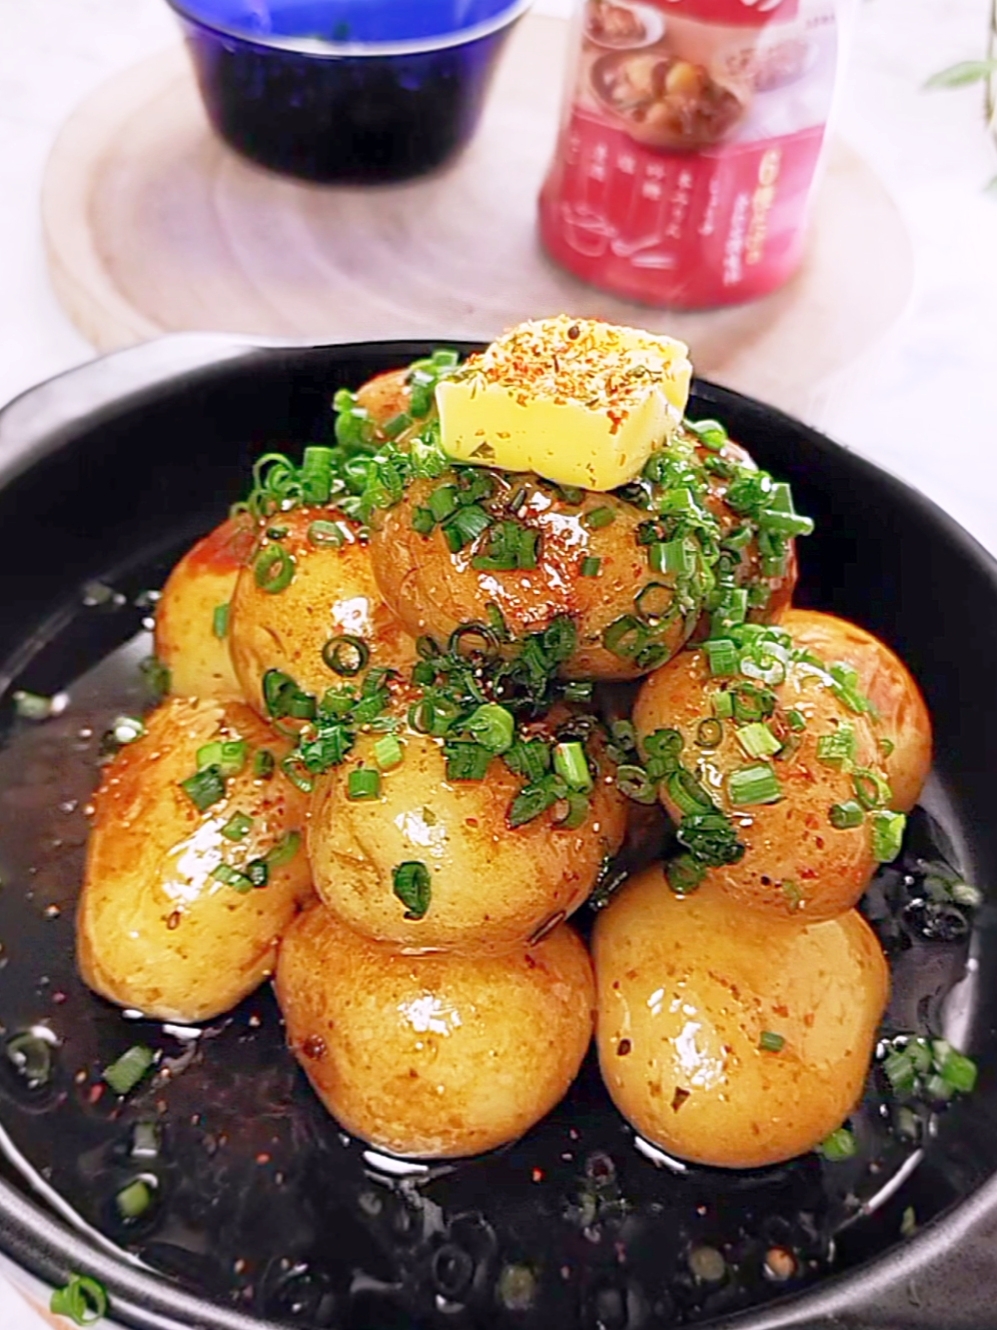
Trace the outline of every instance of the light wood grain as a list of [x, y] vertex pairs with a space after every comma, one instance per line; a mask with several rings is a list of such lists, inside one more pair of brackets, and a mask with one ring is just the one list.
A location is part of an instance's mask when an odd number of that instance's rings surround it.
[[629, 304], [594, 290], [553, 266], [542, 254], [535, 231], [536, 197], [554, 145], [568, 32], [561, 20], [533, 16], [520, 23], [505, 52], [478, 135], [457, 163], [432, 177], [387, 188], [327, 188], [285, 179], [243, 161], [211, 134], [183, 48], [171, 49], [112, 79], [80, 107], [63, 128], [49, 161], [43, 192], [43, 220], [53, 286], [74, 322], [99, 350], [114, 349], [171, 330], [219, 330], [278, 337], [335, 341], [403, 336], [489, 338], [523, 318], [564, 311], [669, 331], [691, 343], [697, 371], [806, 416], [844, 368], [860, 360], [902, 313], [912, 288], [912, 251], [900, 217], [875, 175], [842, 143], [832, 144], [816, 206], [806, 263], [788, 287], [751, 305], [702, 313], [675, 313]]

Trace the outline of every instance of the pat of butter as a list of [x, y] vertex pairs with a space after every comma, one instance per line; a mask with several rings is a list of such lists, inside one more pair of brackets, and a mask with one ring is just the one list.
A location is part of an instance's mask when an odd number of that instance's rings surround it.
[[471, 357], [456, 375], [437, 384], [436, 393], [443, 450], [456, 460], [514, 471], [533, 471], [554, 482], [604, 492], [638, 478], [651, 453], [664, 446], [681, 420], [688, 396], [692, 369], [684, 343], [635, 329], [588, 320], [560, 316], [518, 325], [480, 354]]

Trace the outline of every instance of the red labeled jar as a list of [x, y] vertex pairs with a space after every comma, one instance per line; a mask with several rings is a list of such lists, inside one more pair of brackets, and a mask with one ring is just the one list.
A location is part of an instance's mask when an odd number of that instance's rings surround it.
[[737, 303], [768, 293], [790, 277], [801, 261], [808, 205], [835, 88], [842, 6], [838, 0], [583, 0], [579, 57], [571, 76], [558, 146], [540, 197], [540, 233], [549, 256], [589, 283], [643, 304], [695, 309]]

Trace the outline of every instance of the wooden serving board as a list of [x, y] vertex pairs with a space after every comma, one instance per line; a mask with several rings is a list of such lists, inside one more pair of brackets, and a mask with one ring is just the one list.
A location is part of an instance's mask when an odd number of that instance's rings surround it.
[[523, 319], [562, 311], [665, 330], [690, 342], [697, 371], [810, 419], [843, 371], [857, 366], [903, 311], [913, 284], [913, 254], [900, 216], [877, 178], [850, 149], [834, 141], [815, 208], [807, 262], [788, 287], [754, 304], [703, 313], [674, 313], [631, 304], [591, 289], [549, 263], [540, 249], [535, 224], [537, 195], [554, 146], [569, 32], [560, 19], [530, 15], [516, 28], [503, 57], [477, 137], [455, 164], [429, 178], [389, 187], [321, 187], [285, 179], [243, 161], [212, 134], [183, 47], [172, 48], [113, 78], [81, 105], [60, 133], [47, 167], [41, 204], [52, 282], [70, 317], [99, 350], [115, 349], [166, 332], [203, 329], [329, 342], [402, 336], [487, 339]]

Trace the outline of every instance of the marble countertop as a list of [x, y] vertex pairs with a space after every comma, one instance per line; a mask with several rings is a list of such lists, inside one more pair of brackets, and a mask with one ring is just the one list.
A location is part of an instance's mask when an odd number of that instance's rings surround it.
[[[924, 82], [934, 71], [957, 61], [984, 55], [989, 0], [860, 0], [849, 66], [838, 114], [837, 132], [865, 157], [893, 194], [913, 241], [917, 281], [908, 309], [875, 351], [875, 363], [844, 372], [811, 422], [925, 491], [997, 555], [997, 451], [991, 443], [997, 416], [997, 197], [984, 188], [997, 173], [997, 152], [985, 132], [980, 85], [954, 92], [925, 92]], [[174, 24], [163, 0], [52, 0], [26, 5], [0, 0], [4, 34], [0, 61], [0, 402], [93, 354], [61, 310], [48, 284], [39, 218], [39, 194], [46, 157], [59, 126], [77, 103], [109, 75], [177, 39]], [[35, 1330], [43, 1324], [0, 1279], [0, 1323], [8, 1330]], [[556, 12], [571, 0], [541, 0], [540, 8]]]

